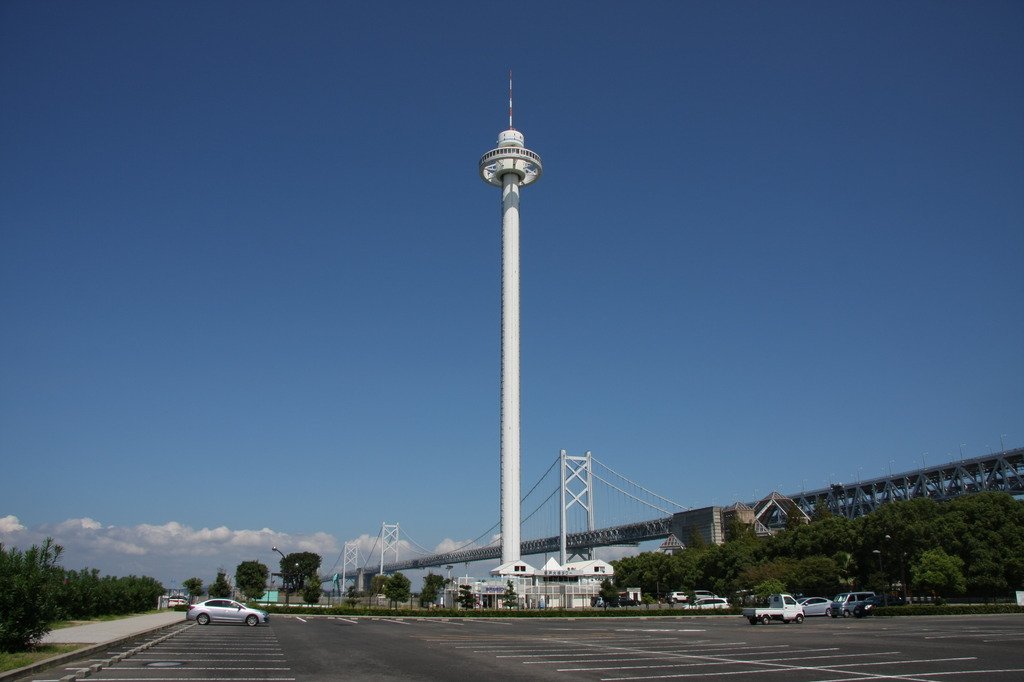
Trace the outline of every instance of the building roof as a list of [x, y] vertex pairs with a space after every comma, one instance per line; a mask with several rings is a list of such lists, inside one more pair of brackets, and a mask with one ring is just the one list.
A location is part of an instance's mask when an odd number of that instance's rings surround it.
[[498, 566], [490, 571], [490, 575], [501, 576], [531, 576], [536, 575], [537, 571], [534, 567], [521, 560], [519, 561], [509, 562]]

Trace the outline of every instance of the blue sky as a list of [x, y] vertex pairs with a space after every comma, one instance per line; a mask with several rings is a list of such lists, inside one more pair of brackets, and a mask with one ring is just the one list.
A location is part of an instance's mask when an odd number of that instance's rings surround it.
[[330, 566], [346, 541], [376, 534], [386, 520], [429, 549], [473, 540], [498, 520], [500, 193], [479, 180], [476, 163], [506, 125], [506, 72], [515, 70], [515, 124], [545, 163], [542, 181], [524, 190], [522, 214], [523, 481], [535, 482], [561, 450], [585, 452], [685, 506], [702, 506], [919, 466], [1024, 444], [1024, 6], [1016, 2], [759, 2], [517, 3], [515, 12], [482, 3], [158, 2], [6, 2], [0, 5], [0, 446], [0, 542], [22, 546], [50, 533], [67, 546], [66, 566], [151, 574], [169, 584], [253, 557], [274, 564], [270, 545], [319, 551]]

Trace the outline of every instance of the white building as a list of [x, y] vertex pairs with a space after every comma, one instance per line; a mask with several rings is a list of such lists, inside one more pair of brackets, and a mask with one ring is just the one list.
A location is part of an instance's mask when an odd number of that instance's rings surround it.
[[581, 608], [590, 607], [594, 597], [599, 595], [602, 581], [614, 578], [614, 570], [609, 563], [599, 560], [576, 561], [561, 565], [552, 556], [540, 570], [522, 561], [509, 562], [491, 570], [491, 579], [458, 578], [456, 584], [449, 587], [446, 602], [450, 605], [457, 604], [460, 585], [468, 585], [476, 598], [479, 608], [503, 608], [503, 596], [510, 580], [517, 595], [520, 608]]

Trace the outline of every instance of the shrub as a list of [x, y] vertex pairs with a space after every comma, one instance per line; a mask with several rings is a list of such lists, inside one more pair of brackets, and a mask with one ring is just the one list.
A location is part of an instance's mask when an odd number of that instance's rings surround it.
[[57, 563], [63, 548], [48, 537], [41, 547], [33, 546], [23, 553], [16, 548], [6, 549], [0, 543], [0, 651], [12, 653], [26, 649], [50, 630], [50, 624], [60, 616], [55, 596], [61, 573]]

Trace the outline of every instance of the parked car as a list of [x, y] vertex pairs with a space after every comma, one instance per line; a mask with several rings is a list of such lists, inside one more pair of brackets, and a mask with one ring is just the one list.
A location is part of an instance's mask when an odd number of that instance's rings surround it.
[[259, 624], [268, 622], [269, 617], [266, 611], [251, 608], [232, 600], [224, 599], [213, 599], [190, 606], [186, 614], [186, 620], [194, 620], [202, 626], [213, 622], [229, 622], [244, 623], [250, 626], [255, 626]]
[[705, 598], [698, 599], [691, 605], [685, 607], [689, 609], [727, 609], [731, 607], [727, 599], [719, 597], [707, 597]]
[[[670, 593], [669, 597], [667, 599], [668, 603], [687, 603], [689, 600], [689, 593], [684, 591], [675, 591]], [[694, 590], [693, 593], [695, 601], [704, 598], [714, 598], [718, 596], [708, 590]]]
[[831, 608], [831, 615], [834, 619], [840, 616], [844, 617], [850, 617], [858, 604], [862, 603], [870, 597], [876, 596], [874, 592], [849, 592], [838, 594], [833, 598]]
[[817, 616], [832, 616], [831, 608], [832, 600], [824, 597], [806, 597], [798, 600], [798, 602], [803, 608], [804, 617]]
[[623, 607], [628, 606], [635, 606], [640, 605], [638, 601], [627, 596], [618, 596], [618, 605]]
[[188, 600], [183, 597], [169, 597], [167, 604], [169, 608], [177, 606], [183, 606], [188, 604]]

